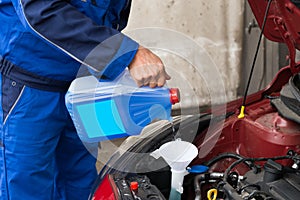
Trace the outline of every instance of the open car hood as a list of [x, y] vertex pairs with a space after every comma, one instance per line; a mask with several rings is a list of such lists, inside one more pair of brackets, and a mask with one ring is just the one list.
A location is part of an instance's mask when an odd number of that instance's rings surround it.
[[[300, 62], [296, 62], [296, 49], [300, 50], [300, 0], [272, 0], [266, 22], [263, 34], [270, 40], [276, 42], [281, 42], [286, 43], [289, 50], [289, 54], [290, 64], [291, 70], [294, 74], [300, 72]], [[267, 0], [248, 0], [250, 6], [255, 16], [260, 27], [262, 27], [263, 22], [268, 2]]]

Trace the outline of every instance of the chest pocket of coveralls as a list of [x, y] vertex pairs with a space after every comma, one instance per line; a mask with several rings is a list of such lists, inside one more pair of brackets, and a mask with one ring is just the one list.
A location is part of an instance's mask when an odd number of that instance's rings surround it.
[[99, 25], [104, 25], [104, 22], [107, 11], [110, 4], [110, 0], [69, 0], [69, 3], [75, 7], [81, 12], [90, 18]]

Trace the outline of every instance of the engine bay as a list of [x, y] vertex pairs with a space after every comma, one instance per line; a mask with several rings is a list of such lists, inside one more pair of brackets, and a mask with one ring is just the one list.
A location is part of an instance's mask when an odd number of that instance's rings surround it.
[[[297, 200], [300, 194], [300, 169], [299, 171], [300, 156], [293, 151], [289, 151], [287, 155], [270, 158], [245, 158], [237, 154], [229, 153], [222, 154], [207, 162], [207, 166], [212, 166], [219, 161], [231, 159], [236, 160], [223, 172], [209, 172], [199, 174], [195, 173], [191, 173], [185, 177], [184, 184], [184, 191], [180, 199], [193, 199], [197, 200], [206, 199], [213, 200], [211, 199], [244, 200]], [[165, 180], [170, 180], [171, 176], [167, 168], [163, 170], [152, 172], [145, 174], [117, 174], [111, 175], [118, 189], [118, 192], [123, 199], [130, 200], [134, 200], [138, 199], [143, 200], [160, 200], [169, 199], [169, 191], [171, 188], [170, 183]], [[277, 161], [285, 159], [294, 161], [292, 166], [284, 166]], [[239, 166], [248, 168], [248, 171], [242, 175], [232, 169], [241, 167]], [[263, 165], [257, 164], [264, 161]], [[134, 184], [138, 185], [133, 188]]]

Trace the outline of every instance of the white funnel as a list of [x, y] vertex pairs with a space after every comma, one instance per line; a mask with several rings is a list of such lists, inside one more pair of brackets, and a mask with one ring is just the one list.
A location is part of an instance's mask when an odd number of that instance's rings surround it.
[[198, 153], [198, 149], [191, 143], [185, 141], [177, 140], [176, 141], [172, 141], [164, 144], [158, 149], [150, 154], [152, 156], [157, 159], [161, 157], [166, 161], [171, 168], [172, 176], [172, 182], [171, 187], [177, 190], [177, 191], [181, 193], [183, 192], [182, 185], [184, 176], [188, 173], [186, 169], [186, 168], [192, 160], [196, 157]]

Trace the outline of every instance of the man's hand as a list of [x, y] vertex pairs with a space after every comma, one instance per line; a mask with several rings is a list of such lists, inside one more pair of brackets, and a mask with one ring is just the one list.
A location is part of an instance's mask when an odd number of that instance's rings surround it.
[[168, 80], [171, 78], [167, 73], [163, 64], [160, 58], [153, 53], [148, 49], [140, 46], [134, 58], [131, 63], [128, 67], [131, 75], [139, 87], [142, 86], [150, 86], [151, 88], [158, 87], [156, 86], [161, 87], [165, 84], [166, 80]]

